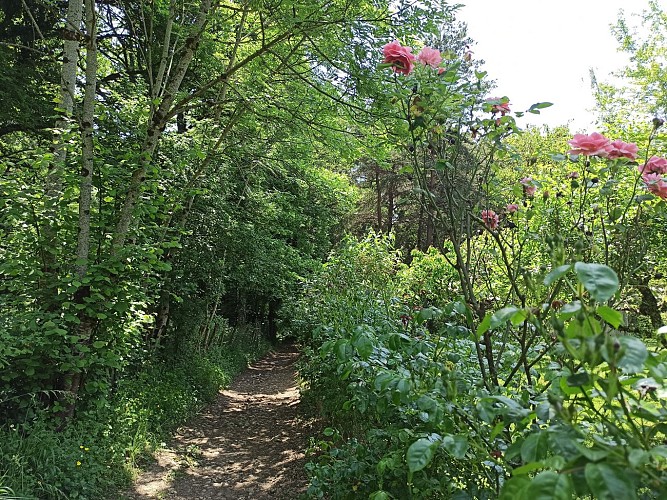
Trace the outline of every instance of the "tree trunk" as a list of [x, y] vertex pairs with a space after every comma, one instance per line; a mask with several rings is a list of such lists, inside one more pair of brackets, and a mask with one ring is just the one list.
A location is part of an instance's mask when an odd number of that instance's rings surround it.
[[73, 113], [76, 88], [76, 81], [79, 45], [81, 37], [81, 27], [83, 12], [83, 0], [69, 0], [64, 28], [62, 32], [63, 42], [63, 60], [61, 72], [60, 89], [59, 117], [56, 122], [57, 136], [53, 147], [54, 159], [49, 168], [46, 181], [46, 195], [47, 203], [52, 203], [54, 210], [62, 189], [62, 172], [66, 158], [66, 147], [67, 141], [63, 136], [63, 132], [69, 125]]
[[649, 317], [653, 328], [657, 330], [659, 328], [663, 326], [663, 323], [658, 302], [648, 283], [649, 279], [644, 279], [635, 286], [641, 295], [642, 299], [639, 309], [640, 313]]
[[270, 299], [268, 306], [268, 312], [267, 327], [268, 339], [271, 343], [275, 343], [277, 340], [277, 334], [278, 330], [277, 323], [277, 314], [280, 307], [281, 301], [280, 299]]
[[135, 209], [148, 168], [151, 164], [160, 139], [169, 119], [173, 104], [196, 50], [211, 10], [211, 0], [202, 0], [199, 12], [186, 40], [182, 53], [171, 76], [165, 79], [166, 83], [161, 98], [159, 106], [150, 115], [148, 125], [147, 134], [141, 149], [140, 162], [138, 167], [133, 172], [113, 236], [112, 247], [113, 254], [117, 254], [124, 246]]
[[[97, 47], [96, 42], [97, 30], [96, 26], [97, 20], [95, 5], [95, 0], [85, 0], [86, 24], [86, 52], [85, 87], [81, 123], [82, 148], [81, 177], [79, 187], [79, 214], [76, 259], [74, 268], [77, 279], [81, 282], [87, 273], [90, 247], [90, 214], [92, 194], [92, 180], [94, 160], [93, 128], [97, 78]], [[92, 333], [95, 327], [96, 320], [83, 308], [78, 314], [79, 322], [76, 329], [77, 339], [74, 349], [74, 353], [79, 352], [79, 359], [84, 357], [83, 351], [78, 348], [84, 346], [90, 348]], [[71, 372], [65, 375], [65, 389], [68, 393], [68, 401], [64, 414], [65, 420], [70, 419], [74, 414], [77, 396], [84, 378], [83, 367], [79, 367], [76, 372]], [[79, 304], [85, 304], [85, 299], [90, 296], [90, 286], [86, 284], [80, 284], [74, 295], [74, 303]]]
[[395, 207], [395, 197], [394, 186], [392, 182], [389, 182], [387, 188], [387, 209], [386, 234], [390, 234], [393, 228], [393, 222]]
[[415, 247], [421, 251], [425, 251], [425, 248], [422, 242], [423, 237], [424, 225], [424, 204], [423, 195], [420, 195], [419, 212], [418, 219], [418, 223]]
[[[67, 157], [67, 147], [68, 141], [66, 133], [71, 121], [74, 109], [74, 98], [76, 91], [76, 80], [83, 8], [83, 0], [69, 0], [64, 27], [62, 31], [63, 45], [63, 59], [60, 78], [60, 87], [58, 109], [59, 116], [55, 124], [56, 132], [52, 149], [53, 159], [49, 166], [45, 182], [44, 205], [45, 209], [44, 226], [42, 230], [44, 248], [42, 252], [43, 258], [42, 266], [45, 277], [45, 291], [50, 295], [56, 293], [57, 286], [56, 265], [56, 255], [53, 250], [58, 247], [57, 243], [58, 221], [57, 213], [59, 200], [62, 192], [62, 174]], [[50, 301], [53, 297], [49, 296], [45, 298]]]
[[86, 30], [87, 34], [86, 53], [85, 87], [81, 121], [82, 147], [82, 162], [80, 175], [78, 232], [75, 271], [78, 278], [82, 279], [87, 274], [90, 248], [90, 238], [92, 187], [92, 181], [94, 170], [94, 143], [93, 139], [97, 77], [97, 47], [96, 40], [97, 32], [96, 23], [95, 0], [86, 0]]

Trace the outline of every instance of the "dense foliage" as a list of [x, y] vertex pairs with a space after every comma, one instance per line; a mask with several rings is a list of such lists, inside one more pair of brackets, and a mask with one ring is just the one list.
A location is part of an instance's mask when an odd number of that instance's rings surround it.
[[[662, 498], [665, 494], [665, 381], [667, 356], [663, 337], [654, 334], [664, 323], [663, 240], [667, 193], [662, 120], [656, 118], [639, 145], [597, 133], [572, 135], [561, 130], [521, 134], [507, 97], [487, 98], [481, 81], [485, 74], [468, 72], [466, 52], [451, 59], [426, 46], [414, 55], [412, 49], [396, 41], [384, 45], [385, 95], [383, 126], [395, 160], [392, 176], [413, 182], [413, 196], [404, 200], [428, 213], [433, 249], [401, 256], [389, 240], [373, 235], [363, 242], [347, 242], [309, 284], [299, 307], [308, 314], [303, 330], [311, 350], [301, 373], [331, 424], [323, 439], [313, 443], [310, 496], [327, 498]], [[536, 103], [525, 112], [538, 113], [550, 103]], [[420, 245], [420, 237], [406, 244], [407, 249]], [[383, 195], [376, 176], [377, 201]]]

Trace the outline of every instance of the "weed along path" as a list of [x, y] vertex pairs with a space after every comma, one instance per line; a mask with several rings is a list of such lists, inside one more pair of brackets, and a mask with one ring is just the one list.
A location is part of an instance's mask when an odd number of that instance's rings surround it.
[[305, 491], [307, 479], [304, 470], [305, 457], [303, 453], [314, 422], [301, 414], [294, 365], [298, 355], [296, 348], [288, 346], [279, 348], [238, 376], [228, 389], [220, 393], [216, 401], [179, 431], [168, 449], [160, 453], [156, 464], [138, 479], [130, 498], [137, 499], [159, 498], [164, 499], [233, 499], [237, 500], [276, 499], [296, 499]]

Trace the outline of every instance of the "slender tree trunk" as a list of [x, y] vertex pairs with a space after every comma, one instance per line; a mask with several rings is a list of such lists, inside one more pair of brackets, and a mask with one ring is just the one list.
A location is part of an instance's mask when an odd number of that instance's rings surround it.
[[426, 240], [424, 246], [425, 250], [429, 248], [429, 247], [433, 245], [433, 232], [434, 222], [432, 214], [428, 212], [426, 222]]
[[[87, 273], [90, 249], [91, 202], [92, 198], [92, 181], [94, 162], [93, 128], [97, 79], [97, 47], [96, 43], [97, 31], [97, 19], [95, 7], [95, 0], [85, 0], [86, 24], [86, 46], [85, 87], [81, 120], [82, 154], [79, 189], [79, 214], [76, 259], [74, 268], [77, 279], [81, 282]], [[72, 417], [76, 406], [76, 399], [83, 380], [82, 370], [64, 375], [65, 389], [68, 393], [69, 400], [64, 413], [65, 420]], [[75, 351], [81, 346], [90, 344], [93, 330], [97, 321], [83, 308], [78, 315], [79, 321], [77, 328], [77, 341], [74, 347]], [[90, 286], [82, 283], [74, 295], [74, 302], [78, 304], [85, 304], [85, 299], [90, 296]], [[80, 358], [84, 358], [84, 354], [79, 354]]]
[[392, 182], [389, 182], [387, 188], [387, 213], [386, 230], [387, 234], [391, 233], [393, 226], [393, 222], [395, 206], [395, 197], [394, 186]]
[[139, 165], [132, 174], [129, 185], [113, 236], [112, 247], [113, 253], [117, 254], [124, 246], [135, 209], [148, 168], [151, 164], [160, 139], [169, 118], [175, 98], [195, 53], [211, 10], [211, 0], [202, 0], [196, 20], [190, 31], [181, 54], [170, 77], [164, 78], [166, 82], [159, 106], [150, 114], [146, 138], [142, 146]]
[[268, 306], [268, 316], [267, 320], [268, 324], [267, 329], [268, 336], [268, 340], [274, 344], [277, 340], [278, 326], [277, 322], [278, 318], [278, 313], [281, 303], [281, 299], [270, 299]]
[[80, 280], [87, 274], [90, 249], [91, 210], [92, 192], [92, 180], [94, 172], [94, 143], [93, 139], [97, 77], [97, 49], [96, 38], [97, 34], [96, 21], [95, 0], [86, 0], [86, 30], [87, 34], [86, 53], [85, 88], [81, 121], [82, 147], [82, 158], [79, 200], [79, 214], [75, 273]]
[[67, 134], [73, 114], [76, 89], [78, 54], [81, 35], [81, 27], [83, 12], [83, 0], [69, 0], [66, 15], [65, 26], [62, 31], [63, 45], [63, 58], [60, 79], [59, 103], [58, 104], [59, 116], [55, 123], [56, 135], [52, 149], [53, 159], [49, 166], [45, 184], [45, 193], [44, 197], [45, 209], [44, 226], [42, 230], [44, 250], [42, 266], [46, 277], [48, 290], [55, 288], [56, 256], [52, 250], [57, 247], [58, 218], [57, 214], [58, 204], [62, 191], [62, 174], [67, 157]]
[[170, 295], [168, 283], [163, 285], [160, 295], [158, 309], [157, 309], [155, 326], [153, 330], [153, 350], [157, 349], [163, 336], [165, 335], [168, 325], [170, 317], [171, 293]]
[[416, 243], [415, 247], [421, 251], [425, 251], [425, 248], [422, 242], [424, 227], [424, 204], [423, 195], [420, 195], [418, 222], [417, 232], [416, 239]]
[[55, 125], [58, 132], [53, 148], [54, 157], [53, 162], [49, 167], [46, 183], [46, 192], [47, 202], [53, 203], [54, 209], [62, 189], [62, 172], [66, 158], [66, 148], [67, 140], [62, 136], [68, 127], [73, 114], [76, 86], [78, 55], [81, 36], [81, 27], [83, 12], [83, 0], [69, 0], [64, 28], [62, 32], [63, 42], [63, 60], [61, 72], [59, 97], [60, 101], [58, 105], [59, 115]]
[[653, 329], [657, 329], [663, 326], [663, 323], [661, 313], [658, 302], [650, 287], [648, 277], [640, 281], [637, 285], [635, 285], [642, 298], [639, 309], [640, 314], [646, 315], [650, 318]]
[[209, 317], [207, 314], [207, 320], [202, 333], [201, 345], [204, 352], [208, 351], [209, 343], [209, 339], [211, 331], [211, 327], [215, 328], [215, 319], [218, 307], [221, 299], [221, 295], [217, 295], [213, 308]]

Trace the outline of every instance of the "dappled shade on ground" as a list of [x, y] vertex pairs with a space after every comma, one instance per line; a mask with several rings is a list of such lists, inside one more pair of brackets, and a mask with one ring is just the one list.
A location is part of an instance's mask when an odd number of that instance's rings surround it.
[[229, 388], [221, 393], [215, 402], [179, 431], [170, 448], [161, 453], [156, 464], [137, 481], [132, 498], [205, 499], [295, 499], [305, 491], [304, 452], [312, 424], [308, 418], [301, 415], [299, 404], [299, 392], [296, 385], [294, 364], [298, 356], [296, 348], [288, 346], [274, 351], [240, 375]]

